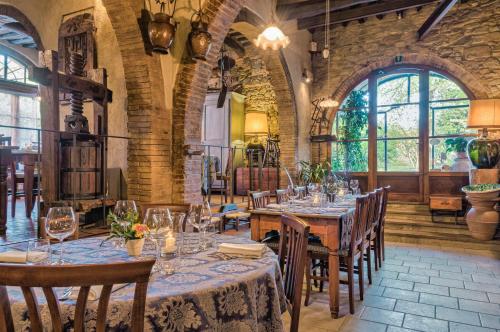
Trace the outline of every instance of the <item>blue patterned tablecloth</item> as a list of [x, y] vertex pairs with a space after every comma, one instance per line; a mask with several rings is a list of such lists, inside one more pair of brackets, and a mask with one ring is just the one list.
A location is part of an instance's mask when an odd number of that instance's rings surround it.
[[[150, 280], [148, 289], [145, 318], [146, 330], [158, 331], [283, 331], [281, 315], [286, 310], [282, 281], [276, 255], [269, 249], [261, 259], [241, 259], [223, 260], [210, 256], [216, 249], [182, 257], [181, 266], [175, 274], [168, 276], [153, 274]], [[108, 245], [99, 248], [102, 238], [89, 238], [65, 243], [65, 257], [78, 264], [105, 263], [135, 260], [128, 256], [125, 249], [116, 249]], [[110, 331], [126, 331], [129, 327], [133, 294], [135, 285], [129, 285], [113, 293], [108, 310], [108, 323]], [[25, 304], [20, 291], [11, 287], [9, 291], [16, 330], [25, 331], [29, 329], [29, 320]], [[71, 330], [75, 300], [61, 301], [61, 310], [67, 321], [67, 330]], [[97, 301], [89, 301], [86, 317], [86, 329], [91, 331], [95, 325]], [[248, 243], [252, 240], [239, 237], [218, 235], [217, 242]], [[41, 311], [45, 325], [50, 326], [50, 315], [46, 306], [41, 304]], [[41, 291], [39, 301], [45, 301]]]

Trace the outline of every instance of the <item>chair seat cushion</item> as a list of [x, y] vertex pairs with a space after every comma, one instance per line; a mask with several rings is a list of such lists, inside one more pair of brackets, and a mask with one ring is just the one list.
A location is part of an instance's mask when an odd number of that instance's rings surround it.
[[250, 218], [250, 213], [244, 212], [237, 211], [239, 212], [234, 212], [226, 213], [225, 216], [228, 219], [236, 219], [241, 218], [239, 219], [246, 218]]

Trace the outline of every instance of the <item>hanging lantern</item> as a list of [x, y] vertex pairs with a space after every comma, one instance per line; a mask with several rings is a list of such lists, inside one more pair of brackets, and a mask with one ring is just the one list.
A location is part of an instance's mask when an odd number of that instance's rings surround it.
[[323, 108], [334, 108], [339, 106], [339, 102], [330, 97], [325, 98], [327, 99], [322, 100], [319, 104], [320, 107]]
[[[165, 2], [157, 0], [160, 5], [160, 12], [153, 15], [153, 20], [149, 22], [148, 27], [148, 33], [150, 41], [154, 51], [163, 54], [167, 54], [174, 40], [176, 28], [176, 24], [172, 21], [173, 14], [169, 15], [165, 13]], [[169, 0], [169, 4], [174, 2], [174, 12], [175, 10], [175, 1]]]
[[208, 17], [202, 12], [200, 6], [200, 10], [198, 12], [194, 13], [191, 19], [191, 25], [192, 29], [188, 37], [188, 44], [191, 54], [191, 58], [206, 61], [206, 56], [210, 49], [212, 41], [212, 37], [208, 30]]
[[275, 25], [271, 25], [258, 35], [254, 42], [256, 46], [265, 50], [269, 48], [276, 50], [286, 47], [290, 42], [289, 37], [285, 35], [281, 29]]

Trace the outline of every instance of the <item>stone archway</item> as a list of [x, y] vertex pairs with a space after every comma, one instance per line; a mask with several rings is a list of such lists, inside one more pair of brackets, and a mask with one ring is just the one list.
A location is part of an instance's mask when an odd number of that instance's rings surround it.
[[36, 28], [25, 14], [14, 6], [4, 4], [0, 4], [0, 15], [10, 17], [14, 19], [21, 24], [25, 31], [25, 33], [32, 37], [37, 46], [38, 51], [43, 51], [44, 47], [42, 41], [38, 32]]
[[[405, 65], [412, 66], [420, 66], [427, 67], [431, 70], [435, 70], [444, 74], [450, 77], [466, 91], [471, 99], [480, 99], [487, 98], [491, 92], [489, 87], [484, 86], [478, 78], [473, 74], [469, 72], [455, 62], [442, 58], [431, 52], [425, 53], [409, 53], [403, 54], [404, 62], [397, 65], [404, 67]], [[352, 90], [372, 73], [390, 67], [394, 66], [394, 59], [391, 57], [371, 58], [367, 65], [359, 65], [354, 68], [348, 78], [342, 81], [340, 85], [335, 90], [333, 94], [333, 98], [339, 101], [343, 101]], [[338, 108], [334, 108], [326, 115], [329, 120], [328, 125], [322, 128], [322, 134], [331, 134], [331, 130]], [[331, 151], [326, 143], [314, 148], [313, 156], [325, 156], [330, 157]]]
[[[208, 79], [216, 62], [219, 50], [233, 22], [243, 6], [244, 1], [219, 1], [209, 0], [205, 8], [212, 8], [208, 12], [210, 20], [209, 30], [213, 38], [213, 43], [206, 62], [184, 63], [179, 70], [174, 91], [173, 138], [173, 200], [180, 202], [191, 202], [201, 199], [200, 193], [201, 181], [200, 174], [201, 156], [194, 154], [190, 155], [186, 152], [200, 150], [202, 109], [207, 89]], [[282, 145], [282, 165], [290, 168], [295, 166], [297, 147], [297, 118], [293, 93], [282, 54], [276, 53], [268, 56], [264, 56], [266, 65], [271, 75], [271, 81], [274, 87], [278, 102], [280, 134]], [[282, 179], [286, 179], [283, 172]]]

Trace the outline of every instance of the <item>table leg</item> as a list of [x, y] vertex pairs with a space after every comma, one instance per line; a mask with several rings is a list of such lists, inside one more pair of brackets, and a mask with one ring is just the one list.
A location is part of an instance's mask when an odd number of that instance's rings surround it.
[[6, 234], [7, 226], [6, 227], [7, 219], [7, 204], [8, 197], [7, 174], [7, 169], [8, 169], [7, 165], [0, 165], [0, 235]]
[[339, 317], [339, 256], [330, 252], [329, 257], [329, 285], [330, 307], [331, 315], [334, 319]]
[[28, 163], [24, 163], [24, 180], [23, 189], [25, 193], [25, 209], [27, 218], [31, 218], [33, 207], [33, 200], [34, 178], [34, 168], [35, 168], [34, 164]]

